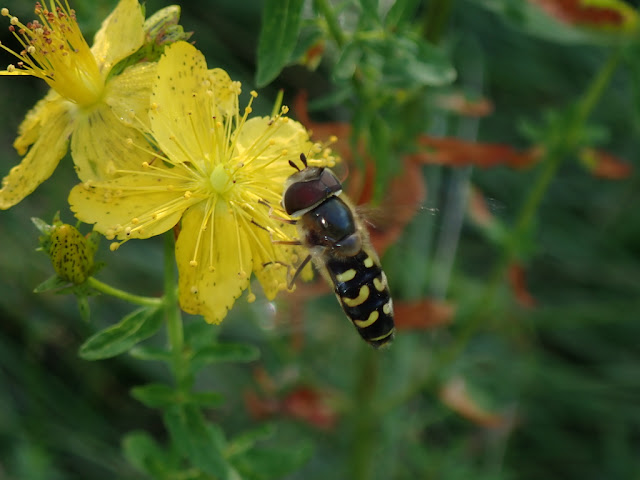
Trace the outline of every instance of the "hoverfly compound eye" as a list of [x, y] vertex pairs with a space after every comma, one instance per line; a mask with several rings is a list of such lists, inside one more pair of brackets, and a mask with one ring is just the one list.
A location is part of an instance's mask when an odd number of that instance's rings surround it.
[[340, 194], [342, 190], [342, 186], [339, 180], [331, 170], [325, 168], [307, 167], [301, 171], [293, 174], [290, 178], [283, 197], [283, 206], [288, 215], [296, 217], [315, 207], [331, 196]]

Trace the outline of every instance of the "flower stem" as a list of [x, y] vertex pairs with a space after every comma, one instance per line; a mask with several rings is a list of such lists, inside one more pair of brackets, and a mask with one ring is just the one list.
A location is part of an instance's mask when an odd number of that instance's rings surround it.
[[423, 28], [423, 34], [426, 39], [434, 44], [438, 42], [452, 10], [453, 0], [438, 0], [428, 3], [428, 9], [425, 18]]
[[537, 211], [562, 161], [579, 147], [580, 135], [589, 116], [608, 85], [622, 56], [622, 50], [617, 50], [610, 56], [608, 60], [598, 72], [576, 106], [563, 134], [554, 135], [560, 142], [553, 142], [547, 146], [547, 151], [541, 163], [540, 171], [523, 203], [513, 228], [505, 244], [504, 249], [490, 276], [480, 309], [463, 330], [458, 338], [458, 348], [451, 349], [451, 355], [457, 355], [468, 339], [478, 327], [487, 317], [486, 312], [492, 309], [499, 290], [504, 284], [505, 272], [516, 256], [518, 251], [518, 247], [528, 234], [534, 222]]
[[126, 301], [132, 303], [145, 306], [157, 306], [162, 304], [164, 300], [163, 298], [148, 297], [136, 295], [130, 293], [111, 286], [91, 276], [87, 281], [88, 285], [94, 289], [106, 295], [109, 295]]
[[172, 354], [172, 370], [179, 388], [185, 387], [188, 381], [186, 373], [184, 358], [183, 354], [184, 348], [184, 334], [182, 318], [178, 303], [177, 289], [175, 288], [176, 280], [174, 254], [175, 251], [173, 230], [165, 233], [164, 242], [164, 280], [165, 302], [169, 347]]
[[331, 6], [327, 0], [315, 0], [315, 5], [317, 9], [324, 17], [330, 33], [338, 47], [342, 48], [346, 42], [346, 38], [342, 30]]
[[373, 430], [376, 425], [380, 425], [373, 408], [378, 372], [379, 352], [375, 352], [369, 346], [363, 346], [358, 370], [358, 376], [355, 394], [355, 401], [354, 430], [351, 450], [349, 454], [351, 474], [349, 478], [356, 480], [367, 480], [372, 478], [373, 452], [375, 445], [374, 440], [376, 436]]

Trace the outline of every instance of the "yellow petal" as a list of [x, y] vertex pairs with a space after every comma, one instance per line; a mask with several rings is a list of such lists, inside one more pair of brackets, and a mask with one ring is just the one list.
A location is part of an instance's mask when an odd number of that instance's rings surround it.
[[[22, 160], [20, 164], [12, 168], [9, 173], [2, 181], [2, 187], [0, 191], [0, 209], [7, 209], [15, 205], [32, 192], [53, 173], [59, 162], [67, 152], [69, 135], [73, 127], [73, 122], [69, 107], [69, 103], [60, 99], [60, 101], [52, 101], [40, 107], [40, 115], [48, 120], [36, 128], [38, 136], [26, 155]], [[37, 123], [32, 117], [29, 121], [31, 131]]]
[[219, 68], [209, 70], [212, 87], [215, 97], [216, 106], [223, 115], [232, 116], [236, 115], [238, 112], [238, 96], [241, 92], [240, 82], [236, 82], [232, 81], [227, 72]]
[[89, 224], [95, 224], [95, 229], [108, 237], [123, 240], [134, 238], [148, 238], [163, 233], [176, 225], [184, 211], [191, 204], [183, 201], [183, 193], [168, 185], [163, 190], [158, 184], [158, 178], [140, 174], [132, 174], [110, 181], [97, 183], [93, 187], [90, 182], [77, 185], [72, 189], [68, 199], [72, 210], [78, 219]]
[[[223, 201], [218, 201], [212, 217], [206, 214], [204, 201], [186, 211], [182, 223], [182, 229], [176, 244], [176, 257], [179, 273], [179, 286], [180, 302], [182, 309], [189, 313], [203, 315], [208, 322], [217, 324], [222, 321], [236, 300], [249, 285], [249, 279], [252, 268], [252, 257], [246, 233]], [[213, 226], [209, 224], [205, 230], [201, 231], [204, 219], [214, 217]]]
[[141, 7], [137, 0], [121, 0], [113, 11], [104, 21], [100, 29], [96, 34], [91, 50], [98, 64], [103, 75], [107, 75], [113, 65], [136, 51], [144, 44], [144, 18]]
[[154, 136], [159, 146], [172, 161], [179, 162], [188, 161], [199, 164], [207, 153], [214, 151], [212, 130], [214, 126], [213, 114], [211, 107], [211, 98], [206, 91], [211, 88], [205, 58], [196, 48], [185, 42], [178, 42], [168, 47], [158, 63], [157, 72], [157, 79], [153, 87], [152, 96], [153, 107], [150, 113], [150, 119]]
[[105, 94], [105, 103], [112, 107], [117, 117], [124, 119], [129, 119], [135, 114], [135, 121], [141, 122], [147, 129], [149, 128], [148, 115], [148, 111], [150, 103], [151, 87], [156, 75], [157, 63], [144, 63], [131, 66], [124, 70], [121, 74], [114, 77], [108, 81]]
[[[306, 129], [298, 122], [288, 119], [281, 118], [275, 121], [268, 117], [255, 117], [246, 121], [243, 127], [239, 132], [237, 140], [237, 149], [241, 155], [252, 156], [253, 152], [260, 152], [260, 157], [263, 162], [268, 162], [273, 158], [287, 152], [287, 156], [277, 165], [286, 169], [289, 175], [293, 172], [286, 160], [290, 158], [297, 159], [301, 153], [308, 154], [312, 146]], [[258, 162], [255, 167], [259, 166]]]
[[[29, 146], [33, 144], [39, 137], [43, 127], [49, 124], [51, 115], [56, 113], [58, 104], [64, 101], [56, 91], [50, 90], [44, 98], [37, 102], [35, 106], [28, 112], [25, 118], [19, 127], [18, 132], [19, 135], [14, 142], [14, 147], [21, 156], [27, 152]], [[51, 102], [56, 102], [52, 107]]]
[[77, 174], [82, 181], [93, 180], [107, 180], [113, 178], [121, 169], [134, 169], [139, 170], [145, 161], [151, 162], [153, 158], [152, 154], [147, 152], [149, 146], [142, 133], [119, 120], [109, 106], [104, 104], [99, 104], [89, 112], [79, 117], [77, 121], [77, 125], [72, 137], [71, 148]]

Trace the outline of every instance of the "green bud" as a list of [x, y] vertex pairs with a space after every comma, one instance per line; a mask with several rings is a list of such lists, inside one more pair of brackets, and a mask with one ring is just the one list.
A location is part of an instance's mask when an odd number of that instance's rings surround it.
[[32, 219], [35, 225], [43, 234], [40, 238], [40, 249], [49, 255], [56, 274], [62, 280], [78, 285], [84, 283], [94, 270], [94, 258], [97, 248], [97, 241], [99, 237], [92, 232], [86, 236], [82, 235], [77, 228], [71, 225], [62, 223], [57, 213], [51, 225], [39, 219]]

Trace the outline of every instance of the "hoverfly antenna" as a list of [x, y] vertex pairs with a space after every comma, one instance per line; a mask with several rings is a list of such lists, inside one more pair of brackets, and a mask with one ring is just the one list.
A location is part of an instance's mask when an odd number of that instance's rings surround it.
[[306, 155], [303, 153], [300, 154], [300, 159], [302, 162], [305, 168], [309, 167], [308, 166]]
[[288, 162], [290, 166], [294, 168], [299, 172], [301, 171], [299, 167], [291, 160], [288, 161], [290, 162]]

